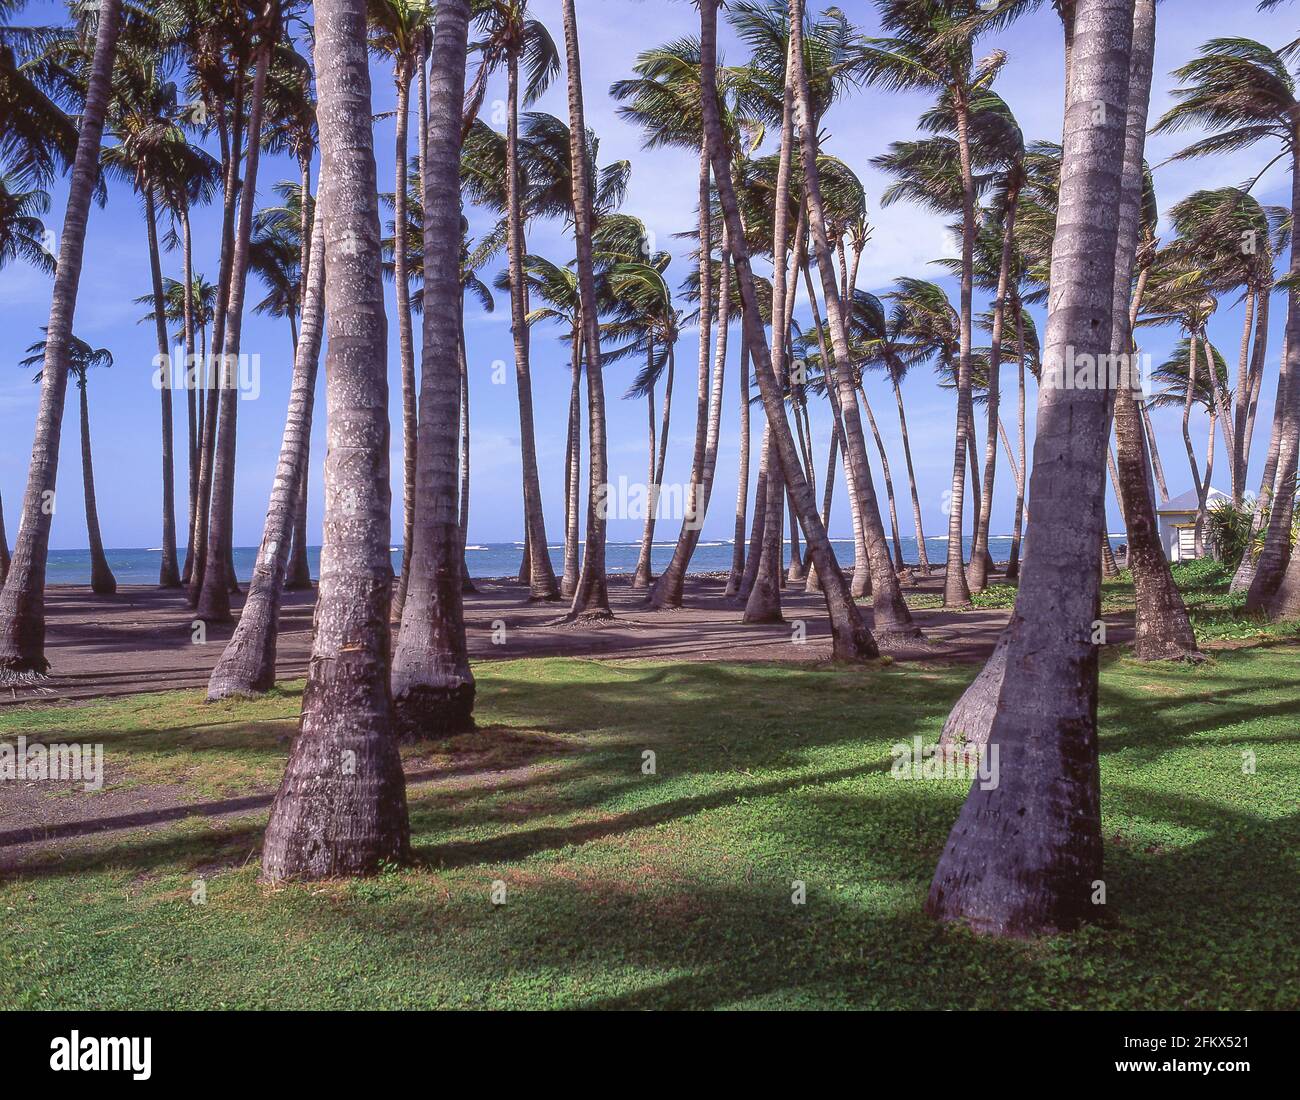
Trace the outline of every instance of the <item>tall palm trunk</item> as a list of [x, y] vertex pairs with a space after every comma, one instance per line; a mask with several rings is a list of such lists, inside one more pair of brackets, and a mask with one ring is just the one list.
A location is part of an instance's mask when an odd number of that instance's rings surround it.
[[[789, 217], [790, 187], [794, 155], [794, 88], [790, 59], [794, 51], [791, 43], [787, 50], [781, 134], [773, 222], [772, 334], [770, 364], [774, 384], [784, 391], [788, 380], [787, 346], [801, 253], [797, 242], [787, 269], [790, 240]], [[776, 426], [772, 423], [773, 409], [764, 405], [768, 420], [765, 441], [768, 457], [764, 489], [763, 522], [753, 585], [749, 588], [742, 620], [746, 623], [779, 622], [783, 620], [780, 600], [785, 489], [779, 463], [771, 461], [776, 453]], [[802, 242], [804, 232], [802, 206], [795, 234], [795, 241]], [[789, 434], [784, 401], [775, 414]], [[706, 130], [706, 145], [716, 166], [716, 150], [710, 146]]]
[[580, 406], [582, 363], [581, 349], [582, 337], [581, 319], [576, 319], [571, 344], [571, 379], [566, 446], [566, 494], [564, 568], [560, 591], [563, 598], [571, 599], [576, 589], [579, 575], [579, 503], [581, 480], [581, 413]]
[[[925, 908], [938, 920], [963, 922], [979, 933], [1023, 938], [1072, 928], [1097, 913], [1091, 897], [1103, 870], [1096, 719], [1098, 651], [1091, 634], [1101, 606], [1098, 543], [1104, 532], [1104, 457], [1108, 441], [1110, 397], [1104, 389], [1070, 389], [1046, 383], [1040, 391], [1031, 493], [1034, 503], [1034, 552], [1025, 563], [1013, 617], [997, 648], [1004, 675], [983, 678], [993, 701], [986, 741], [1000, 750], [1000, 782], [973, 784], [936, 870]], [[1128, 77], [1133, 28], [1133, 0], [1078, 0], [1075, 11], [1072, 91], [1067, 103], [1064, 146], [1074, 154], [1063, 159], [1052, 261], [1053, 283], [1045, 343], [1046, 363], [1058, 374], [1069, 346], [1097, 356], [1109, 352], [1115, 292], [1116, 206], [1123, 176]], [[1112, 124], [1096, 125], [1094, 111], [1102, 103]]]
[[[695, 439], [692, 459], [691, 498], [702, 476], [708, 424], [708, 413], [710, 338], [713, 318], [713, 294], [710, 168], [707, 146], [702, 140], [698, 172], [698, 245], [699, 319], [697, 371]], [[649, 594], [647, 606], [657, 609], [681, 606], [686, 563], [679, 563], [679, 553], [688, 534], [689, 516], [684, 521], [670, 565]], [[720, 304], [725, 297], [727, 274], [725, 262], [721, 274]]]
[[425, 176], [421, 181], [424, 199], [425, 307], [423, 317], [417, 483], [411, 579], [393, 662], [392, 679], [395, 713], [403, 736], [421, 738], [451, 734], [472, 728], [476, 686], [470, 669], [463, 614], [461, 576], [463, 552], [458, 511], [458, 432], [460, 420], [459, 321], [462, 312], [460, 205], [461, 104], [464, 99], [469, 0], [444, 0], [438, 10], [429, 93], [429, 126]]
[[218, 116], [218, 128], [224, 172], [223, 183], [223, 203], [218, 282], [214, 310], [210, 356], [205, 357], [208, 390], [202, 434], [203, 448], [200, 467], [199, 504], [193, 540], [194, 562], [190, 580], [189, 599], [192, 606], [197, 606], [202, 590], [207, 561], [216, 459], [216, 447], [223, 368], [223, 353], [235, 251], [237, 203], [241, 188], [239, 170], [243, 154], [245, 72], [240, 68], [235, 75], [229, 125], [223, 114]]
[[[402, 765], [393, 733], [388, 661], [391, 605], [389, 441], [386, 329], [364, 0], [318, 0], [315, 6], [316, 64], [325, 230], [325, 311], [328, 322], [327, 384], [328, 444], [325, 465], [325, 515], [316, 626], [300, 724], [263, 838], [262, 875], [269, 880], [371, 874], [409, 854], [409, 830]], [[467, 6], [463, 0], [443, 0], [438, 23], [455, 21], [444, 12]]]
[[511, 314], [520, 419], [520, 441], [526, 548], [531, 600], [554, 600], [560, 597], [549, 554], [542, 503], [536, 448], [529, 354], [529, 333], [526, 317], [526, 291], [524, 267], [523, 202], [521, 172], [519, 161], [519, 57], [512, 51], [508, 58], [507, 182], [507, 244], [511, 302]]
[[199, 366], [196, 357], [193, 288], [192, 236], [187, 204], [183, 199], [179, 207], [179, 219], [181, 224], [183, 265], [183, 335], [185, 358], [185, 386], [187, 398], [188, 430], [188, 459], [187, 463], [188, 483], [187, 540], [181, 578], [182, 585], [188, 585], [192, 571], [194, 547], [192, 538], [194, 519], [198, 504], [198, 490], [200, 439], [199, 425], [202, 413], [198, 388]]
[[886, 449], [863, 384], [859, 379], [858, 392], [862, 400], [862, 409], [866, 416], [882, 464], [882, 478], [885, 484], [887, 504], [890, 520], [890, 532], [894, 549], [896, 571], [901, 573], [906, 567], [902, 549], [893, 482]]
[[82, 474], [87, 533], [91, 563], [91, 590], [97, 595], [113, 595], [116, 591], [116, 581], [105, 556], [98, 517], [94, 480], [87, 392], [87, 380], [84, 370], [76, 379], [79, 393]]
[[[1300, 352], [1300, 306], [1293, 292], [1287, 295], [1287, 316], [1278, 387], [1279, 402], [1285, 396], [1283, 417], [1279, 434], [1280, 456], [1277, 475], [1270, 496], [1269, 522], [1264, 544], [1257, 559], [1246, 602], [1247, 611], [1257, 611], [1272, 608], [1284, 575], [1294, 571], [1289, 568], [1291, 524], [1296, 480], [1297, 442], [1300, 437]], [[1292, 216], [1300, 212], [1300, 137], [1300, 123], [1292, 134]], [[1300, 278], [1300, 246], [1292, 236], [1288, 278], [1294, 281]], [[1293, 582], [1289, 581], [1283, 605], [1276, 605], [1289, 616], [1295, 599]]]
[[[464, 323], [464, 288], [462, 284], [460, 299], [460, 307], [457, 315], [458, 335], [458, 361], [460, 404], [459, 441], [459, 503], [458, 522], [461, 547], [461, 593], [474, 593], [478, 591], [471, 577], [466, 557], [466, 551], [470, 498], [470, 425], [467, 350]], [[427, 148], [427, 119], [424, 143]]]
[[211, 674], [208, 685], [208, 700], [262, 693], [274, 686], [279, 616], [282, 592], [286, 585], [290, 545], [308, 459], [322, 331], [325, 266], [323, 262], [324, 226], [319, 204], [309, 238], [312, 261], [304, 291], [302, 329], [296, 352], [285, 426], [262, 539], [245, 602], [233, 634]]
[[1281, 456], [1281, 447], [1288, 399], [1285, 390], [1286, 375], [1286, 356], [1284, 351], [1279, 373], [1270, 438], [1258, 496], [1253, 511], [1247, 548], [1230, 584], [1230, 592], [1236, 592], [1249, 589], [1256, 573], [1256, 555], [1252, 552], [1256, 537], [1268, 521], [1270, 505], [1274, 492], [1274, 487]]
[[769, 466], [775, 465], [771, 450], [770, 430], [765, 423], [759, 450], [759, 462], [756, 481], [754, 511], [748, 537], [746, 560], [736, 596], [741, 603], [746, 603], [757, 579], [761, 556], [762, 538], [766, 529], [767, 487]]
[[260, 136], [271, 43], [265, 40], [259, 44], [249, 115], [247, 151], [240, 197], [239, 216], [233, 250], [223, 346], [221, 350], [219, 404], [217, 434], [208, 529], [208, 543], [195, 617], [210, 623], [231, 621], [230, 584], [232, 571], [231, 546], [233, 519], [240, 342], [253, 212], [261, 141]]
[[[691, 559], [700, 539], [714, 483], [720, 431], [731, 303], [730, 248], [724, 231], [721, 248], [720, 281], [716, 296], [718, 319], [716, 329], [712, 377], [707, 394], [705, 432], [701, 467], [693, 468], [682, 527], [670, 561], [651, 595], [651, 605], [657, 607], [680, 606], [685, 579]], [[749, 432], [746, 423], [742, 431]], [[662, 453], [660, 475], [662, 480]]]
[[[295, 503], [290, 553], [284, 587], [291, 590], [310, 590], [312, 582], [308, 552], [307, 520], [308, 488], [310, 464], [310, 437], [304, 441], [304, 458], [301, 464], [300, 482]], [[304, 314], [303, 321], [305, 325], [305, 299], [310, 275], [312, 226], [309, 222], [308, 212], [311, 180], [309, 154], [300, 159], [300, 190], [302, 197], [300, 205], [300, 284], [303, 301], [299, 307]], [[298, 350], [295, 345], [295, 362]], [[299, 339], [305, 338], [305, 334], [300, 334]]]
[[1025, 509], [1025, 492], [1028, 473], [1026, 466], [1026, 410], [1025, 365], [1026, 347], [1024, 325], [1023, 306], [1018, 291], [1014, 296], [1017, 349], [1017, 430], [1016, 495], [1014, 510], [1012, 538], [1005, 577], [1008, 582], [1018, 581], [1020, 573], [1022, 540]]
[[50, 667], [45, 655], [44, 587], [50, 527], [52, 521], [61, 426], [66, 394], [70, 345], [90, 201], [98, 175], [98, 160], [121, 15], [121, 0], [101, 0], [94, 53], [71, 176], [48, 321], [40, 398], [27, 483], [15, 547], [0, 598], [0, 683], [20, 683], [40, 676]]
[[181, 582], [177, 556], [174, 489], [174, 444], [172, 398], [173, 373], [167, 330], [154, 192], [151, 184], [145, 184], [144, 198], [158, 356], [158, 379], [161, 401], [162, 431], [162, 553], [160, 565], [159, 586], [166, 588], [178, 588]]
[[1156, 35], [1155, 0], [1136, 0], [1129, 100], [1115, 268], [1113, 353], [1125, 356], [1130, 365], [1130, 379], [1122, 379], [1115, 393], [1116, 475], [1117, 489], [1128, 537], [1128, 564], [1134, 580], [1136, 611], [1134, 654], [1139, 660], [1194, 659], [1199, 651], [1183, 600], [1176, 586], [1159, 535], [1149, 472], [1150, 466], [1136, 400], [1132, 366], [1136, 361], [1132, 330], [1139, 306], [1141, 289], [1129, 295], [1140, 229], [1145, 141]]
[[[400, 621], [408, 592], [415, 520], [417, 425], [418, 421], [412, 314], [407, 258], [407, 177], [409, 102], [412, 74], [409, 59], [403, 58], [398, 64], [395, 76], [397, 100], [396, 116], [394, 216], [395, 228], [393, 240], [394, 280], [398, 319], [402, 398], [403, 447], [403, 543], [401, 574], [394, 603], [394, 621]], [[459, 292], [455, 303], [459, 307]], [[459, 222], [455, 236], [459, 236]]]
[[959, 312], [959, 359], [957, 379], [957, 411], [944, 593], [944, 605], [948, 608], [962, 608], [970, 605], [970, 591], [963, 563], [963, 512], [965, 485], [964, 463], [969, 442], [968, 433], [972, 421], [972, 348], [973, 254], [975, 235], [975, 193], [971, 157], [968, 107], [963, 89], [956, 89], [953, 95], [962, 186], [962, 237]]
[[[701, 9], [701, 109], [721, 207], [728, 230], [743, 307], [745, 334], [767, 417], [773, 451], [783, 475], [822, 582], [832, 630], [834, 658], [853, 661], [876, 656], [879, 649], [851, 597], [846, 582], [817, 511], [817, 503], [802, 472], [796, 447], [784, 414], [782, 393], [762, 324], [748, 244], [731, 175], [731, 153], [725, 139], [719, 110], [717, 80], [717, 0], [702, 0]], [[777, 207], [785, 200], [778, 185]]]
[[[658, 504], [662, 490], [670, 424], [675, 362], [672, 341], [667, 346], [668, 361], [666, 370], [665, 391], [659, 439], [656, 445], [653, 406], [653, 387], [648, 391], [649, 421], [649, 442], [651, 457], [649, 472], [649, 496], [642, 543], [632, 585], [634, 589], [648, 588], [652, 581], [652, 551]], [[649, 348], [649, 359], [653, 360], [653, 340]]]
[[579, 41], [574, 0], [562, 0], [566, 57], [570, 137], [570, 162], [573, 184], [574, 224], [580, 309], [583, 321], [589, 421], [589, 491], [585, 549], [579, 579], [568, 615], [569, 619], [603, 620], [613, 617], [609, 606], [605, 560], [606, 521], [603, 500], [608, 486], [605, 408], [597, 299], [594, 274], [592, 235], [594, 228], [591, 181], [586, 150], [586, 132]]
[[923, 576], [929, 576], [931, 568], [926, 547], [920, 507], [903, 399], [897, 378], [891, 370], [891, 382], [897, 405], [901, 435], [913, 512], [913, 519], [917, 549], [919, 567]]
[[860, 502], [872, 587], [875, 640], [881, 645], [917, 639], [921, 635], [913, 622], [891, 560], [870, 470], [852, 369], [845, 319], [834, 271], [834, 262], [827, 233], [818, 162], [819, 150], [808, 75], [806, 71], [802, 45], [803, 0], [790, 0], [790, 58], [794, 73], [802, 145], [804, 193], [808, 208], [808, 219], [822, 283], [834, 361], [834, 377], [844, 429], [846, 466], [852, 466], [854, 491]]
[[1008, 300], [1008, 290], [1015, 244], [1014, 237], [1018, 199], [1018, 187], [1012, 186], [1008, 189], [997, 290], [994, 305], [988, 369], [987, 430], [979, 515], [974, 535], [968, 584], [972, 592], [982, 592], [988, 581], [989, 539], [997, 456], [997, 428], [999, 420], [1001, 350]]
[[737, 494], [733, 535], [732, 562], [725, 589], [725, 595], [734, 596], [738, 593], [745, 568], [745, 541], [750, 465], [751, 431], [749, 403], [750, 393], [749, 362], [747, 343], [742, 337], [738, 378], [739, 404], [739, 448], [737, 482]]

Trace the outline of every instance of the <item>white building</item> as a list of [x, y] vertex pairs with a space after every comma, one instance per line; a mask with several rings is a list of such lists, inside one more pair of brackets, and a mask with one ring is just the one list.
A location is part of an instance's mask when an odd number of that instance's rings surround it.
[[[1197, 492], [1193, 489], [1156, 507], [1161, 542], [1169, 562], [1192, 560], [1196, 557], [1194, 535], [1198, 503]], [[1206, 502], [1207, 512], [1219, 501], [1229, 499], [1223, 492], [1212, 487], [1208, 490]], [[1204, 547], [1207, 554], [1213, 552], [1208, 523], [1203, 532]]]

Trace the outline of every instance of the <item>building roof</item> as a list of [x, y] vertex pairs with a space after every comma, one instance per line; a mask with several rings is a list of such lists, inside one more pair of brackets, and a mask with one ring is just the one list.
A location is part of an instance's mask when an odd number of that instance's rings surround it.
[[[1198, 498], [1196, 489], [1192, 489], [1158, 506], [1155, 511], [1159, 514], [1180, 513], [1195, 513], [1198, 507]], [[1207, 493], [1207, 504], [1211, 504], [1221, 499], [1227, 499], [1227, 494], [1211, 486]]]

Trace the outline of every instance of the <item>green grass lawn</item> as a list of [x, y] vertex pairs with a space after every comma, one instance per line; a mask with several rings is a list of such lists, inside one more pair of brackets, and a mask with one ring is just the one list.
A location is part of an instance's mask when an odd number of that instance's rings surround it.
[[[1111, 655], [1104, 665], [1101, 718], [1107, 896], [1103, 922], [1076, 934], [1030, 944], [993, 943], [930, 922], [920, 913], [932, 869], [966, 792], [962, 781], [892, 779], [890, 745], [918, 734], [930, 741], [975, 668], [900, 666], [841, 669], [798, 666], [534, 660], [480, 665], [479, 733], [407, 753], [408, 772], [453, 777], [408, 790], [416, 865], [369, 880], [269, 888], [258, 884], [255, 854], [265, 815], [224, 823], [195, 820], [92, 841], [63, 841], [48, 862], [1, 882], [0, 1006], [39, 1008], [363, 1007], [1272, 1008], [1300, 1006], [1300, 951], [1293, 929], [1300, 902], [1300, 751], [1297, 647], [1276, 643], [1224, 653], [1201, 667], [1147, 667]], [[299, 697], [294, 685], [259, 701], [203, 706], [197, 693], [160, 694], [77, 706], [0, 713], [0, 734], [103, 741], [107, 763], [132, 783], [183, 782], [198, 802], [277, 781]], [[655, 752], [656, 775], [641, 774], [644, 750]], [[806, 905], [791, 904], [794, 881], [806, 883]], [[502, 769], [502, 775], [474, 785], [473, 770]], [[1256, 753], [1256, 774], [1242, 774], [1243, 751]], [[492, 905], [493, 882], [505, 883], [506, 904]], [[206, 905], [190, 901], [197, 880], [204, 880]], [[86, 796], [80, 817], [92, 817], [97, 796]]]

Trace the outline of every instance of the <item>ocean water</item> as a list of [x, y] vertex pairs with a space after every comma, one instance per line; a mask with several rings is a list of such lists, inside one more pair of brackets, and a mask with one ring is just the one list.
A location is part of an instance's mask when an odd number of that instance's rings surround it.
[[[522, 551], [522, 542], [468, 544], [465, 557], [471, 577], [478, 578], [507, 577], [517, 575]], [[160, 552], [155, 548], [116, 548], [106, 550], [107, 558], [119, 584], [155, 584], [158, 579]], [[88, 550], [53, 550], [48, 553], [47, 584], [88, 584], [91, 576]], [[731, 569], [732, 541], [701, 539], [691, 560], [691, 573], [721, 572]], [[634, 573], [640, 543], [610, 543], [607, 548], [607, 569], [610, 574]], [[257, 547], [236, 547], [234, 553], [236, 573], [243, 581], [249, 577], [257, 554]], [[669, 563], [674, 547], [673, 542], [656, 542], [652, 549], [652, 566], [657, 574]], [[990, 537], [990, 550], [995, 561], [1006, 560], [1012, 539], [1008, 534]], [[932, 563], [941, 564], [945, 555], [946, 536], [927, 538], [927, 553]], [[852, 539], [832, 539], [838, 558], [847, 567], [853, 563]], [[902, 538], [903, 558], [912, 564], [918, 561], [915, 538]], [[557, 573], [563, 569], [563, 545], [552, 545], [549, 550]], [[313, 576], [319, 575], [319, 547], [309, 547], [308, 554]], [[392, 557], [394, 570], [400, 570], [400, 548], [393, 548]], [[1118, 545], [1126, 536], [1112, 534], [1112, 545]], [[970, 538], [963, 540], [969, 557]]]

